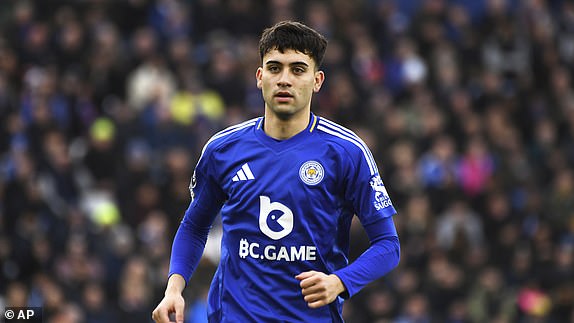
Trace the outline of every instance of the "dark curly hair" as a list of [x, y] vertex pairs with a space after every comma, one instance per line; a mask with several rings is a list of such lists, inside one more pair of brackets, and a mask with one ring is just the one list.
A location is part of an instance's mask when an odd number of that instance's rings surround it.
[[261, 60], [263, 60], [264, 55], [276, 48], [280, 53], [290, 49], [295, 50], [310, 56], [315, 61], [317, 69], [321, 66], [328, 42], [325, 37], [313, 29], [299, 22], [289, 21], [282, 21], [264, 30], [259, 42], [259, 51]]

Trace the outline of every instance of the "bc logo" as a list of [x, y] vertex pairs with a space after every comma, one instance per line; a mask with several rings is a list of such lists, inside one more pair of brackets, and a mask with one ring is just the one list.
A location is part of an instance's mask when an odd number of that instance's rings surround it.
[[[293, 229], [293, 212], [286, 206], [278, 202], [271, 202], [270, 198], [266, 196], [260, 196], [260, 207], [259, 224], [261, 232], [273, 240], [278, 240], [288, 235]], [[268, 223], [269, 218], [277, 223], [281, 229], [278, 231], [271, 229]], [[282, 213], [278, 215], [274, 211], [278, 211]]]
[[299, 174], [300, 178], [305, 184], [310, 185], [316, 185], [321, 182], [324, 177], [324, 168], [319, 162], [315, 161], [307, 161], [300, 167]]

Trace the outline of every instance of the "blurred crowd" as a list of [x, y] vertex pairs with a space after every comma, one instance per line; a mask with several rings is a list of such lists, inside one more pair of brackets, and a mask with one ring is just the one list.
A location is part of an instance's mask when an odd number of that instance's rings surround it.
[[[151, 312], [164, 294], [172, 238], [190, 199], [188, 185], [202, 146], [212, 134], [226, 126], [263, 114], [263, 102], [254, 80], [259, 61], [257, 43], [262, 29], [282, 19], [300, 20], [326, 35], [330, 42], [323, 67], [327, 76], [323, 89], [313, 98], [312, 111], [355, 130], [370, 146], [399, 215], [395, 217], [403, 250], [399, 267], [345, 303], [344, 314], [347, 322], [462, 322], [574, 322], [574, 2], [565, 0], [334, 0], [330, 1], [276, 0], [121, 0], [0, 1], [0, 306], [42, 306], [46, 323], [151, 322]], [[215, 224], [199, 267], [186, 290], [187, 322], [205, 322], [205, 296], [218, 259], [219, 223]], [[368, 240], [359, 223], [353, 223], [351, 260], [368, 247]]]

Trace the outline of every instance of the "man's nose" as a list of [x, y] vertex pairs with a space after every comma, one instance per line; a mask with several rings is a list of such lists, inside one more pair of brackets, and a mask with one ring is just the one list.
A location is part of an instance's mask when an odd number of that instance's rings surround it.
[[291, 86], [291, 76], [288, 69], [286, 69], [282, 71], [279, 77], [277, 84], [282, 87]]

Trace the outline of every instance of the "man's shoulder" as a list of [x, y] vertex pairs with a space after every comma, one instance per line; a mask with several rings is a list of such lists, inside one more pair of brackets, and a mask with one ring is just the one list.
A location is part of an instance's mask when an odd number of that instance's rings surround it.
[[361, 159], [365, 161], [371, 173], [374, 174], [378, 172], [374, 158], [370, 150], [363, 140], [353, 131], [334, 122], [321, 117], [318, 122], [317, 127], [317, 131], [321, 133], [323, 140], [330, 142], [332, 145], [340, 154], [349, 156], [353, 160]]
[[327, 119], [323, 117], [319, 117], [316, 130], [321, 133], [324, 140], [332, 142], [336, 144], [345, 148], [345, 150], [357, 150], [362, 151], [368, 148], [362, 139], [353, 131], [333, 121]]
[[214, 134], [207, 142], [204, 147], [204, 151], [208, 149], [212, 150], [235, 141], [242, 137], [246, 133], [250, 131], [257, 126], [258, 122], [260, 121], [260, 117], [245, 121], [241, 123], [230, 126]]

